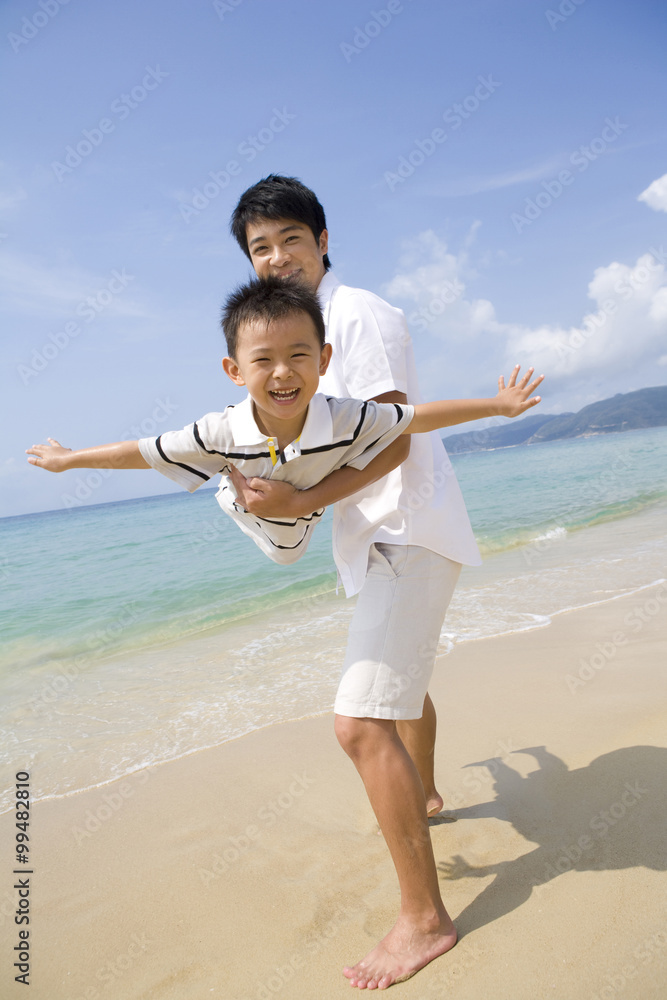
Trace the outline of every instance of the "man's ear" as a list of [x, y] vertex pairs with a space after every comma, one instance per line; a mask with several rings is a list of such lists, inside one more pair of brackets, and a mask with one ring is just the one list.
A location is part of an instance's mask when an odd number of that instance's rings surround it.
[[319, 368], [319, 375], [322, 376], [326, 372], [332, 357], [332, 344], [326, 343], [322, 349]]
[[328, 232], [325, 228], [321, 233], [318, 241], [319, 249], [323, 256], [328, 252]]
[[235, 360], [229, 357], [224, 357], [222, 360], [222, 365], [223, 369], [229, 378], [238, 386], [243, 386], [246, 384], [239, 367]]

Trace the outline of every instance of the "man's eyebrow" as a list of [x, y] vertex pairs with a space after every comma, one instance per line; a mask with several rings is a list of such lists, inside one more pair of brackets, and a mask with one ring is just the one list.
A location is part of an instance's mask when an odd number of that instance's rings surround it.
[[[299, 224], [291, 224], [279, 230], [279, 236], [287, 232], [294, 230], [301, 230], [305, 227]], [[256, 237], [249, 242], [250, 247], [257, 243], [264, 242], [267, 240], [267, 236], [261, 235]]]

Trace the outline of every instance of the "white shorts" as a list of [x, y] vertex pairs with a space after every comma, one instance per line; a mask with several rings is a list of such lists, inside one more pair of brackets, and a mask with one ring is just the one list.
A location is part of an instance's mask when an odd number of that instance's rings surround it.
[[376, 543], [371, 546], [366, 580], [358, 596], [350, 628], [346, 654], [334, 708], [336, 714], [349, 717], [399, 720], [421, 718], [445, 614], [461, 570], [462, 565], [423, 547]]

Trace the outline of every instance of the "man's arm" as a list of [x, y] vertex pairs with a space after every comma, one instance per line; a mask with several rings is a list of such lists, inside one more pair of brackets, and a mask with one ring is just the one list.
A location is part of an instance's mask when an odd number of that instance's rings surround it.
[[60, 472], [78, 468], [145, 469], [151, 468], [141, 454], [137, 441], [125, 441], [76, 450], [65, 448], [54, 439], [48, 438], [49, 445], [35, 445], [26, 451], [29, 463], [52, 472]]
[[[265, 517], [303, 517], [320, 508], [325, 507], [361, 490], [382, 478], [405, 461], [409, 453], [409, 436], [406, 432], [387, 447], [362, 470], [346, 467], [334, 471], [314, 486], [301, 491], [283, 481], [254, 478], [247, 479], [234, 467], [231, 472], [231, 478], [237, 493], [237, 499], [249, 512]], [[373, 398], [376, 402], [406, 404], [408, 398], [401, 392], [388, 392]]]

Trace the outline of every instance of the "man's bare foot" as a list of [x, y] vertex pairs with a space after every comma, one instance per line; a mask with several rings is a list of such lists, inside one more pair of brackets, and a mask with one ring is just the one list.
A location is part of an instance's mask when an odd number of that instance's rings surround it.
[[426, 800], [427, 816], [430, 817], [434, 816], [441, 812], [444, 806], [444, 800], [435, 789], [431, 794], [427, 795]]
[[448, 951], [457, 943], [457, 932], [451, 920], [447, 919], [438, 922], [435, 929], [429, 930], [419, 929], [404, 918], [400, 918], [386, 937], [363, 959], [353, 967], [345, 967], [343, 973], [348, 979], [351, 986], [361, 989], [384, 989], [409, 978], [433, 960]]
[[[444, 801], [437, 791], [435, 791], [426, 798], [427, 817], [430, 818], [434, 817], [442, 811], [444, 807]], [[378, 836], [383, 836], [382, 831], [378, 825], [376, 832]]]

